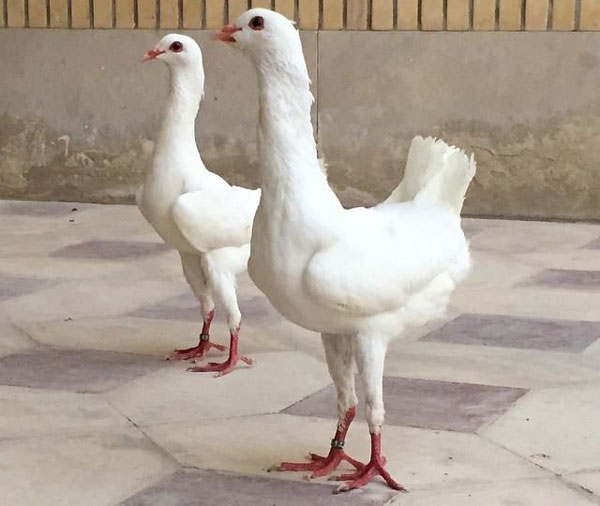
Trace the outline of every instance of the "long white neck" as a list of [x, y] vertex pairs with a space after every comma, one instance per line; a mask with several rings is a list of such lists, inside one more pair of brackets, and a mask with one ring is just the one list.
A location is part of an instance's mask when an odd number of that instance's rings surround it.
[[164, 116], [159, 135], [157, 139], [155, 154], [159, 156], [172, 156], [176, 150], [189, 153], [198, 151], [195, 139], [195, 121], [203, 94], [204, 80], [203, 73], [183, 67], [170, 68], [170, 93], [164, 112]]
[[[310, 82], [300, 45], [299, 54], [291, 53], [289, 59], [273, 56], [256, 60], [256, 64], [259, 88], [259, 111], [258, 142], [261, 176], [261, 185], [264, 197], [294, 199], [296, 204], [301, 206], [318, 199], [321, 206], [340, 207], [339, 201], [329, 186], [325, 174], [319, 165], [310, 114], [313, 98], [310, 89]], [[310, 200], [305, 199], [307, 194], [311, 195]]]

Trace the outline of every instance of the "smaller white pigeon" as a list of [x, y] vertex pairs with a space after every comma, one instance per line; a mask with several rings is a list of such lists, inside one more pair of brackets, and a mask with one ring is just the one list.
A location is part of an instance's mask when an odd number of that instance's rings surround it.
[[199, 46], [192, 38], [177, 34], [170, 34], [161, 39], [159, 43], [144, 55], [144, 61], [158, 60], [166, 63], [170, 71], [170, 93], [151, 162], [146, 174], [144, 185], [139, 188], [136, 195], [137, 204], [142, 214], [167, 244], [179, 252], [185, 277], [200, 303], [204, 323], [197, 347], [175, 351], [166, 358], [176, 360], [199, 359], [211, 348], [226, 350], [224, 346], [212, 343], [209, 338], [209, 330], [214, 314], [214, 297], [222, 304], [227, 312], [230, 335], [229, 357], [225, 362], [193, 367], [187, 370], [198, 372], [216, 372], [218, 376], [228, 374], [240, 359], [250, 366], [252, 361], [238, 353], [238, 340], [241, 318], [236, 291], [236, 276], [247, 269], [253, 218], [260, 198], [260, 190], [251, 190], [230, 185], [222, 178], [207, 170], [200, 156], [195, 139], [195, 120], [204, 91], [204, 75], [202, 53]]

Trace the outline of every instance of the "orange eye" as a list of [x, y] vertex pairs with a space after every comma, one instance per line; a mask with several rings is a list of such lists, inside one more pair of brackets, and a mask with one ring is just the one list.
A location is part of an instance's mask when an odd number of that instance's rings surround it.
[[181, 42], [177, 41], [175, 41], [169, 46], [169, 50], [176, 53], [181, 52], [183, 49], [183, 45]]
[[251, 19], [249, 23], [249, 27], [254, 30], [260, 30], [264, 29], [264, 21], [263, 17], [259, 16], [256, 16]]

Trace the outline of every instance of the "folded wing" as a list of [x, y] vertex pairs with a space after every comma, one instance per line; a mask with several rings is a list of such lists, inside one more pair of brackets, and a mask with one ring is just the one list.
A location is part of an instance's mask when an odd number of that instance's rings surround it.
[[253, 221], [260, 195], [260, 190], [250, 190], [238, 187], [230, 187], [218, 192], [213, 188], [186, 193], [181, 195], [174, 203], [171, 210], [172, 216], [181, 233], [196, 250], [204, 252], [225, 247], [240, 247], [250, 242]]

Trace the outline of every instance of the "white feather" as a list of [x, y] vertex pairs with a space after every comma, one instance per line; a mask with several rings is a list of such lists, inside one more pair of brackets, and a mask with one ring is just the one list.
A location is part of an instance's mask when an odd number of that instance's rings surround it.
[[[136, 200], [141, 212], [167, 244], [180, 252], [185, 276], [201, 304], [203, 315], [208, 314], [214, 307], [213, 294], [224, 304], [231, 329], [238, 328], [241, 318], [235, 292], [235, 275], [246, 270], [253, 219], [261, 191], [231, 186], [224, 180], [206, 169], [197, 148], [194, 129], [195, 119], [203, 93], [204, 75], [201, 50], [194, 40], [182, 35], [166, 35], [157, 47], [166, 51], [159, 58], [168, 63], [171, 74], [171, 91], [150, 166], [143, 185], [136, 194]], [[167, 49], [174, 40], [183, 41], [185, 52], [172, 54]]]
[[337, 387], [340, 424], [345, 410], [356, 403], [352, 367], [356, 363], [365, 385], [368, 423], [372, 433], [378, 433], [383, 420], [382, 378], [384, 357], [388, 340], [401, 335], [406, 325], [420, 325], [442, 313], [455, 286], [470, 269], [468, 245], [460, 226], [460, 212], [465, 193], [475, 172], [475, 163], [460, 150], [435, 139], [417, 137], [412, 142], [404, 178], [384, 203], [372, 208], [344, 209], [329, 186], [318, 161], [310, 118], [311, 95], [299, 35], [282, 16], [262, 9], [254, 9], [241, 16], [236, 25], [244, 28], [252, 17], [259, 15], [264, 18], [264, 29], [257, 33], [246, 29], [236, 34], [236, 39], [255, 64], [259, 85], [259, 153], [262, 195], [253, 226], [249, 272], [255, 283], [282, 314], [300, 326], [322, 333], [329, 369]]

